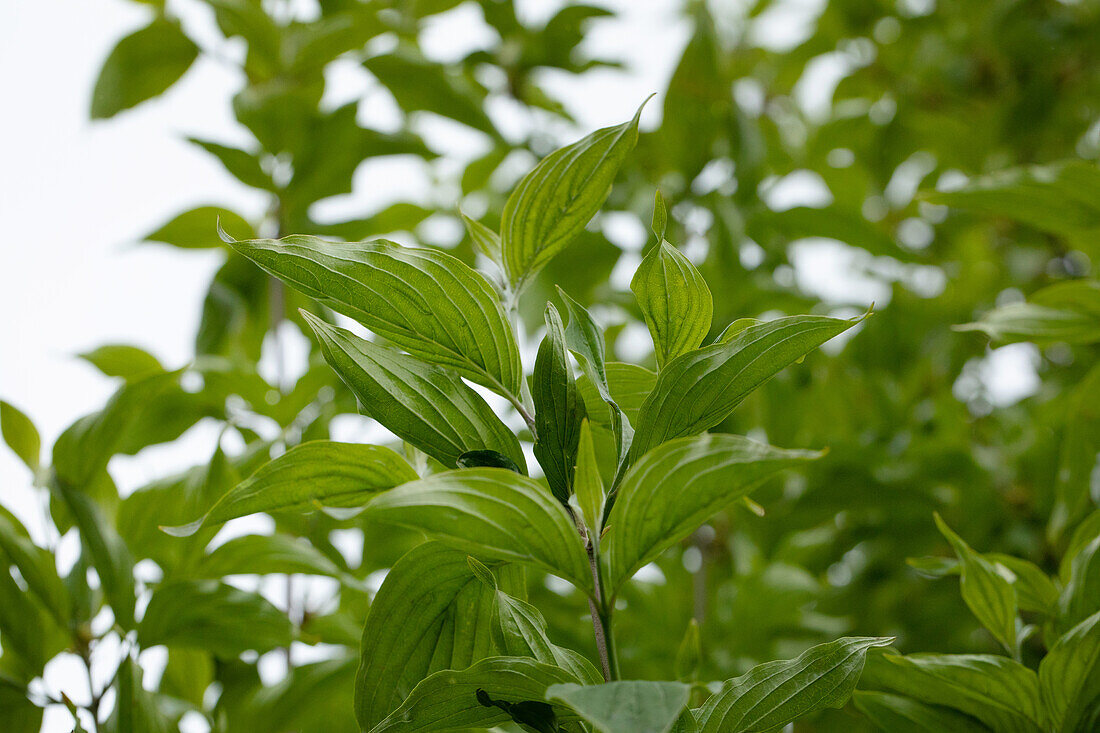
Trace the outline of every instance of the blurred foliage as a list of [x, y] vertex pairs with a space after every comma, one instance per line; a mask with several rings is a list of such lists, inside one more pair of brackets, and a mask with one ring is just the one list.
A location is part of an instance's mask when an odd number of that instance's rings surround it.
[[[642, 253], [616, 221], [649, 222], [654, 187], [668, 201], [667, 235], [703, 272], [714, 300], [713, 336], [730, 321], [806, 312], [851, 316], [876, 305], [855, 339], [811, 355], [752, 396], [719, 428], [789, 447], [830, 447], [827, 457], [757, 492], [763, 518], [744, 506], [717, 516], [680, 547], [669, 550], [620, 598], [619, 652], [624, 671], [635, 679], [670, 679], [685, 629], [699, 636], [693, 679], [718, 681], [847, 633], [893, 636], [902, 652], [1000, 652], [949, 583], [926, 579], [905, 560], [951, 553], [932, 512], [975, 548], [1028, 562], [1064, 589], [1100, 530], [1100, 381], [1096, 263], [1100, 255], [1100, 6], [1093, 2], [828, 0], [780, 44], [766, 30], [793, 21], [793, 2], [685, 3], [689, 38], [669, 82], [644, 116], [637, 149], [626, 158], [602, 215], [531, 283], [519, 308], [529, 334], [537, 333], [555, 284], [592, 310], [606, 332], [609, 361], [636, 361], [644, 320], [619, 273], [633, 273]], [[0, 406], [4, 438], [27, 466], [48, 518], [45, 534], [0, 509], [0, 554], [12, 572], [0, 574], [0, 717], [13, 732], [38, 730], [42, 705], [66, 705], [91, 729], [165, 731], [188, 712], [201, 714], [215, 731], [351, 731], [355, 648], [377, 576], [420, 540], [417, 535], [339, 513], [274, 514], [275, 534], [212, 550], [213, 528], [181, 541], [157, 529], [189, 522], [271, 457], [306, 440], [331, 437], [334, 418], [357, 414], [355, 399], [311, 347], [308, 367], [293, 376], [282, 363], [283, 341], [308, 333], [298, 309], [329, 317], [322, 305], [282, 285], [221, 243], [216, 226], [235, 237], [313, 234], [351, 241], [386, 236], [448, 249], [472, 265], [486, 244], [439, 240], [440, 221], [462, 228], [457, 209], [497, 232], [515, 170], [580, 135], [572, 102], [559, 91], [593, 69], [619, 74], [620, 62], [592, 55], [585, 33], [620, 21], [605, 7], [569, 4], [534, 24], [508, 0], [319, 0], [192, 0], [190, 10], [212, 21], [219, 37], [199, 41], [175, 15], [177, 3], [145, 2], [149, 24], [122, 39], [104, 62], [92, 99], [90, 116], [107, 119], [166, 91], [195, 64], [217, 60], [240, 68], [240, 87], [230, 102], [249, 144], [191, 138], [245, 186], [265, 192], [270, 206], [258, 219], [210, 201], [174, 216], [146, 239], [181, 248], [222, 248], [226, 260], [208, 285], [192, 362], [175, 372], [133, 345], [108, 345], [84, 357], [119, 386], [109, 404], [66, 429], [46, 459], [34, 424], [8, 402]], [[350, 191], [359, 165], [388, 155], [418, 161], [436, 185], [430, 196], [333, 222], [318, 217], [315, 203]], [[201, 422], [219, 424], [222, 435], [208, 460], [121, 497], [110, 474], [110, 459], [175, 440]], [[109, 683], [123, 716], [108, 709], [105, 688], [73, 701], [30, 681], [61, 651], [119, 667]], [[551, 639], [595, 656], [583, 598], [529, 573], [529, 600], [546, 614]], [[360, 103], [322, 104], [333, 63], [359, 63], [402, 114], [396, 129], [375, 125]], [[491, 30], [489, 46], [444, 64], [421, 46], [423, 30], [472, 5]], [[1021, 400], [1005, 400], [996, 388], [1003, 341], [1033, 366], [1038, 386]], [[439, 148], [424, 124], [442, 117], [482, 141], [475, 154]], [[798, 731], [869, 730], [869, 721], [850, 708], [799, 722]], [[141, 688], [140, 650], [166, 644], [167, 665], [154, 692]], [[1023, 638], [1020, 659], [1032, 667], [1060, 638], [1047, 630]], [[257, 654], [290, 659], [292, 669], [274, 686], [261, 683]], [[75, 563], [58, 568], [53, 553], [69, 531], [81, 538]], [[253, 568], [266, 582], [233, 587], [218, 568]], [[320, 594], [279, 577], [329, 577]], [[365, 538], [352, 558], [339, 548], [348, 530]], [[874, 718], [880, 698], [859, 698], [858, 708]]]

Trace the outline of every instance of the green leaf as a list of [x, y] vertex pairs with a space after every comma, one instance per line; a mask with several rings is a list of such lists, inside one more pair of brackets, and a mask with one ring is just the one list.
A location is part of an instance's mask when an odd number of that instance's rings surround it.
[[1057, 604], [1060, 627], [1064, 629], [1076, 625], [1100, 607], [1100, 536], [1097, 536], [1072, 557], [1069, 579], [1061, 593]]
[[9, 571], [8, 563], [4, 562], [0, 566], [0, 636], [3, 640], [3, 672], [27, 681], [42, 675], [44, 666], [56, 655], [65, 649], [70, 640], [67, 630], [55, 624], [40, 605], [17, 584]]
[[671, 361], [659, 374], [654, 388], [641, 407], [630, 452], [631, 464], [652, 448], [672, 439], [699, 433], [720, 423], [752, 392], [785, 368], [832, 338], [857, 324], [861, 319], [844, 320], [815, 316], [793, 316], [749, 326], [727, 342], [715, 344], [683, 355]]
[[885, 733], [940, 733], [947, 731], [962, 733], [989, 733], [989, 729], [971, 718], [949, 708], [925, 704], [902, 696], [873, 691], [855, 690], [852, 697], [853, 705]]
[[928, 704], [952, 708], [975, 718], [997, 733], [1038, 733], [1044, 730], [1038, 678], [1033, 671], [1007, 657], [987, 655], [957, 655], [917, 654], [904, 656], [887, 653], [870, 656], [861, 683], [862, 688], [883, 689], [898, 693]]
[[376, 56], [364, 61], [364, 65], [393, 95], [399, 106], [406, 112], [427, 111], [449, 118], [496, 137], [498, 133], [484, 109], [485, 92], [461, 74], [440, 63], [430, 61], [408, 49], [402, 49], [397, 52]]
[[506, 203], [502, 216], [501, 239], [505, 273], [514, 290], [522, 291], [526, 283], [554, 257], [571, 243], [606, 200], [619, 168], [637, 142], [640, 107], [633, 119], [624, 124], [599, 130], [571, 145], [554, 152], [545, 158], [516, 185]]
[[652, 218], [651, 229], [657, 238], [659, 243], [663, 241], [666, 233], [668, 216], [665, 202], [660, 190], [656, 190], [655, 194]]
[[5, 442], [26, 466], [33, 472], [37, 472], [40, 466], [41, 446], [41, 439], [37, 430], [32, 421], [21, 411], [8, 402], [0, 400], [0, 432]]
[[509, 458], [493, 450], [479, 450], [467, 452], [461, 455], [456, 462], [458, 468], [494, 467], [507, 469], [519, 474], [524, 472]]
[[1039, 664], [1039, 680], [1043, 702], [1050, 717], [1051, 729], [1064, 733], [1085, 733], [1096, 730], [1095, 726], [1100, 719], [1100, 612], [1096, 612], [1074, 627], [1057, 641]]
[[203, 528], [215, 526], [235, 518], [259, 512], [316, 510], [322, 506], [351, 507], [364, 505], [377, 493], [417, 478], [416, 473], [402, 457], [391, 449], [379, 446], [319, 441], [312, 441], [294, 447], [262, 467], [219, 499], [202, 518], [188, 525], [163, 529], [174, 536], [189, 536]]
[[460, 215], [468, 233], [476, 249], [492, 262], [499, 264], [502, 260], [500, 235], [484, 224], [469, 217], [460, 211]]
[[367, 513], [378, 520], [423, 531], [433, 538], [481, 558], [532, 564], [571, 582], [591, 595], [592, 581], [588, 559], [574, 523], [565, 509], [545, 488], [529, 478], [504, 469], [481, 468], [443, 472], [396, 488], [373, 499], [367, 508]]
[[745, 496], [760, 483], [779, 471], [822, 456], [817, 452], [779, 449], [734, 435], [716, 434], [670, 441], [647, 454], [626, 473], [619, 487], [617, 499], [606, 522], [608, 528], [604, 541], [608, 586], [612, 596], [641, 567], [654, 559], [664, 550], [687, 536], [716, 512]]
[[691, 686], [677, 682], [647, 681], [615, 681], [597, 685], [557, 684], [547, 688], [546, 699], [563, 705], [571, 709], [602, 733], [618, 733], [625, 730], [634, 733], [668, 733], [688, 703]]
[[1011, 583], [997, 571], [993, 564], [974, 551], [955, 533], [945, 523], [937, 512], [934, 517], [939, 530], [952, 546], [960, 562], [961, 574], [961, 591], [964, 601], [981, 624], [1012, 653], [1017, 649], [1016, 623], [1017, 609], [1016, 591]]
[[26, 535], [24, 528], [16, 524], [16, 520], [0, 513], [0, 560], [6, 555], [8, 561], [17, 568], [28, 588], [62, 628], [68, 628], [70, 605], [67, 590], [58, 574], [54, 554], [34, 544]]
[[526, 465], [518, 439], [500, 420], [481, 396], [450, 371], [358, 338], [349, 332], [325, 323], [307, 312], [304, 318], [314, 329], [327, 361], [356, 395], [363, 413], [373, 418], [401, 438], [447, 466], [455, 466], [458, 457], [471, 451], [494, 450], [509, 458], [524, 470]]
[[154, 591], [138, 630], [138, 640], [143, 648], [162, 644], [172, 648], [203, 649], [225, 659], [231, 659], [249, 649], [262, 653], [289, 645], [293, 637], [292, 624], [283, 613], [260, 595], [244, 591], [214, 580], [170, 581]]
[[[609, 395], [626, 419], [632, 424], [636, 423], [641, 406], [652, 391], [657, 379], [656, 373], [640, 366], [621, 362], [605, 362], [605, 373]], [[610, 430], [612, 426], [610, 408], [604, 401], [599, 390], [587, 374], [582, 374], [578, 380], [578, 388], [584, 401], [590, 422]]]
[[713, 310], [711, 293], [703, 277], [687, 258], [667, 242], [662, 240], [641, 262], [631, 282], [631, 286], [654, 342], [656, 360], [659, 369], [675, 358], [698, 348], [710, 330]]
[[416, 686], [406, 700], [384, 720], [371, 729], [371, 733], [456, 733], [472, 728], [488, 728], [511, 721], [513, 717], [496, 705], [479, 702], [479, 691], [483, 699], [514, 704], [545, 700], [546, 689], [555, 684], [578, 682], [563, 669], [527, 658], [505, 657], [501, 656], [484, 659], [461, 671], [445, 670], [430, 675]]
[[1050, 577], [1035, 564], [1017, 557], [996, 553], [986, 553], [982, 556], [990, 562], [1005, 567], [1013, 577], [1011, 581], [1016, 593], [1019, 610], [1040, 613], [1050, 616], [1056, 615], [1059, 592]]
[[[394, 710], [425, 677], [440, 670], [464, 668], [492, 653], [493, 598], [491, 589], [477, 578], [464, 553], [453, 550], [440, 543], [430, 542], [418, 546], [402, 557], [389, 571], [370, 608], [362, 635], [361, 662], [355, 681], [355, 714], [362, 729], [370, 730]], [[516, 574], [515, 565], [497, 570], [501, 585], [511, 590], [520, 590], [522, 576]]]
[[149, 25], [120, 40], [106, 59], [99, 73], [92, 96], [91, 115], [93, 119], [109, 118], [122, 111], [163, 93], [184, 75], [198, 56], [199, 49], [184, 33], [178, 23], [159, 14]]
[[796, 659], [770, 662], [755, 667], [745, 674], [724, 683], [723, 690], [709, 699], [698, 715], [701, 733], [734, 733], [775, 730], [798, 718], [821, 709], [842, 707], [849, 699], [863, 670], [868, 650], [890, 644], [893, 638], [850, 637], [812, 647]]
[[602, 530], [602, 522], [606, 497], [606, 493], [597, 462], [592, 434], [587, 419], [581, 423], [574, 480], [576, 501], [589, 532], [590, 538], [597, 543]]
[[219, 160], [226, 170], [240, 181], [248, 186], [268, 191], [275, 192], [278, 188], [271, 176], [262, 168], [259, 152], [250, 152], [211, 141], [207, 141], [192, 137], [187, 139], [192, 143], [202, 148]]
[[0, 677], [0, 720], [4, 720], [6, 733], [40, 733], [42, 728], [43, 710], [30, 701], [22, 688]]
[[169, 733], [172, 729], [172, 724], [157, 707], [156, 695], [143, 688], [143, 670], [128, 654], [122, 661], [116, 673], [115, 685], [117, 696], [115, 708], [105, 728], [122, 733]]
[[548, 636], [546, 620], [537, 608], [499, 589], [497, 581], [488, 568], [473, 557], [468, 557], [467, 561], [477, 578], [493, 591], [493, 614], [492, 631], [494, 646], [498, 653], [509, 656], [527, 657], [565, 669], [586, 684], [597, 684], [604, 679], [592, 663], [575, 651], [552, 644]]
[[1062, 342], [1073, 344], [1090, 344], [1100, 341], [1100, 282], [1093, 280], [1075, 280], [1048, 287], [1035, 293], [1028, 302], [1005, 305], [988, 312], [979, 321], [955, 327], [959, 331], [982, 331], [995, 341], [1010, 343], [1031, 341], [1041, 345]]
[[694, 618], [690, 620], [684, 636], [677, 651], [674, 666], [676, 676], [680, 681], [687, 682], [696, 679], [702, 655], [699, 626], [698, 622]]
[[420, 359], [454, 369], [466, 377], [508, 396], [520, 394], [522, 371], [517, 344], [497, 295], [484, 277], [457, 259], [435, 249], [406, 248], [383, 240], [367, 243], [332, 243], [314, 237], [294, 236], [279, 240], [255, 240], [230, 243], [236, 250], [303, 293], [362, 323], [369, 329]]
[[537, 433], [534, 451], [552, 492], [559, 501], [567, 503], [572, 491], [578, 444], [582, 422], [585, 417], [585, 405], [579, 397], [565, 344], [564, 328], [556, 308], [548, 302], [545, 312], [546, 335], [538, 351], [534, 367], [531, 392], [535, 408], [535, 422]]
[[148, 352], [135, 346], [116, 344], [110, 344], [98, 347], [92, 351], [79, 354], [80, 357], [94, 366], [105, 375], [111, 377], [120, 377], [128, 381], [164, 372], [164, 368], [156, 358]]
[[332, 577], [353, 588], [361, 588], [363, 583], [339, 567], [328, 557], [304, 539], [283, 534], [266, 535], [246, 535], [229, 540], [201, 558], [186, 574], [190, 577], [198, 579], [208, 578], [217, 579], [230, 575], [253, 574], [302, 574]]
[[233, 237], [239, 239], [250, 239], [256, 236], [252, 225], [237, 213], [218, 206], [200, 206], [180, 213], [157, 229], [142, 237], [143, 241], [159, 242], [185, 249], [217, 248], [223, 244], [219, 236], [219, 228], [227, 232]]

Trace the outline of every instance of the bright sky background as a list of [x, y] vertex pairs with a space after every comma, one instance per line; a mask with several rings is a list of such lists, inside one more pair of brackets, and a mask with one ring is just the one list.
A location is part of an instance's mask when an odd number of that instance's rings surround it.
[[[248, 138], [232, 118], [229, 100], [241, 82], [229, 67], [203, 59], [167, 95], [105, 122], [88, 120], [90, 94], [101, 62], [119, 38], [148, 22], [148, 9], [122, 0], [18, 0], [0, 3], [0, 95], [5, 111], [0, 120], [0, 248], [0, 395], [25, 411], [41, 429], [46, 447], [74, 418], [101, 407], [115, 385], [74, 355], [105, 343], [131, 343], [147, 349], [173, 368], [189, 359], [205, 287], [220, 261], [218, 252], [188, 252], [136, 242], [177, 212], [205, 203], [220, 203], [252, 216], [263, 211], [264, 198], [235, 182], [213, 159], [181, 139], [189, 135], [241, 144]], [[594, 24], [587, 44], [597, 55], [625, 60], [630, 72], [593, 71], [579, 80], [552, 79], [550, 89], [560, 92], [585, 131], [624, 120], [648, 94], [664, 89], [689, 32], [676, 0], [614, 0], [599, 3], [619, 10], [618, 20]], [[359, 169], [355, 194], [324, 203], [318, 213], [333, 217], [362, 215], [403, 196], [424, 196], [424, 170], [382, 162]], [[492, 38], [475, 5], [468, 3], [438, 19], [423, 34], [426, 50], [440, 60], [455, 58]], [[210, 454], [213, 434], [200, 431], [183, 450], [159, 451], [111, 465], [124, 491]], [[325, 102], [335, 104], [363, 96], [362, 122], [378, 126], [394, 124], [394, 105], [353, 62], [335, 68]], [[853, 264], [850, 252], [825, 245], [795, 252], [802, 285], [826, 297]], [[765, 44], [781, 46], [799, 38], [822, 3], [818, 0], [785, 0], [761, 19], [757, 34]], [[1006, 376], [1004, 400], [1014, 401], [1034, 390], [1034, 353], [1025, 346], [997, 350], [999, 362], [987, 368]], [[37, 532], [26, 472], [8, 450], [0, 450], [0, 497]], [[818, 65], [800, 100], [810, 112], [826, 109], [839, 67], [827, 60]], [[187, 26], [211, 47], [218, 39], [205, 8], [193, 0], [169, 0]], [[461, 151], [471, 138], [441, 122], [424, 128], [442, 149]], [[561, 4], [553, 0], [530, 0], [519, 5], [531, 17], [544, 17]], [[650, 103], [642, 122], [646, 129], [659, 124], [660, 97]], [[70, 730], [68, 714], [49, 714], [46, 730]], [[490, 110], [504, 127], [517, 122], [507, 109]], [[62, 664], [54, 676], [71, 682], [75, 670]], [[874, 298], [876, 283], [863, 282], [869, 300]], [[809, 190], [791, 185], [796, 200]]]

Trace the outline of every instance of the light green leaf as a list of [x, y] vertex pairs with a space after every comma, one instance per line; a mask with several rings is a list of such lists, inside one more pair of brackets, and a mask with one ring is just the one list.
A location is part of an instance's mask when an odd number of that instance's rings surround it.
[[1100, 534], [1076, 553], [1071, 562], [1069, 579], [1061, 593], [1057, 604], [1060, 628], [1064, 629], [1076, 625], [1100, 607]]
[[24, 690], [19, 686], [0, 676], [0, 720], [4, 720], [6, 733], [40, 733], [42, 728], [43, 710], [35, 705], [27, 698]]
[[120, 377], [128, 381], [162, 372], [164, 368], [152, 354], [135, 346], [119, 344], [107, 344], [78, 356], [94, 366], [105, 375], [111, 377]]
[[8, 402], [0, 400], [0, 432], [5, 442], [26, 466], [33, 472], [37, 472], [40, 466], [41, 446], [41, 438], [32, 421], [21, 411]]
[[668, 216], [665, 202], [660, 190], [656, 190], [654, 200], [651, 229], [657, 238], [658, 242], [662, 242], [666, 233]]
[[1095, 726], [1100, 720], [1100, 612], [1096, 612], [1074, 627], [1055, 643], [1039, 665], [1039, 680], [1043, 702], [1050, 717], [1051, 729], [1064, 733], [1086, 733], [1096, 730]]
[[746, 495], [760, 483], [779, 471], [819, 457], [817, 452], [779, 449], [734, 435], [716, 434], [670, 441], [647, 454], [626, 473], [619, 487], [617, 499], [606, 522], [608, 528], [604, 541], [608, 586], [611, 595], [641, 567], [655, 558], [665, 549], [687, 536], [716, 512]]
[[672, 361], [659, 373], [655, 387], [640, 409], [630, 453], [631, 464], [652, 448], [668, 440], [699, 433], [720, 423], [752, 392], [785, 368], [832, 338], [857, 324], [861, 319], [843, 320], [817, 316], [793, 316], [750, 326], [727, 342], [713, 345], [685, 354]]
[[143, 684], [143, 670], [128, 654], [122, 661], [116, 673], [115, 686], [117, 694], [116, 704], [111, 717], [107, 722], [106, 729], [122, 733], [169, 733], [172, 729], [171, 723], [158, 708], [155, 694], [144, 689]]
[[662, 239], [641, 262], [631, 282], [631, 287], [652, 337], [658, 369], [677, 357], [698, 348], [710, 329], [713, 310], [711, 293], [701, 274], [681, 252]]
[[1030, 341], [1043, 345], [1061, 342], [1073, 344], [1090, 344], [1100, 341], [1100, 282], [1093, 280], [1075, 280], [1048, 287], [1035, 293], [1027, 302], [1005, 305], [988, 312], [979, 321], [955, 327], [960, 331], [982, 331], [995, 341], [1008, 343]]
[[993, 564], [974, 551], [955, 533], [945, 523], [937, 512], [934, 517], [939, 530], [952, 546], [960, 562], [961, 572], [961, 591], [964, 601], [981, 624], [1012, 653], [1017, 649], [1016, 623], [1017, 609], [1016, 591], [1011, 583], [997, 571]]
[[1037, 676], [1033, 671], [1007, 657], [987, 655], [957, 655], [917, 654], [904, 656], [887, 653], [869, 657], [860, 687], [892, 691], [928, 704], [950, 707], [975, 718], [997, 733], [1038, 733], [1045, 730]]
[[1020, 610], [1045, 614], [1051, 616], [1056, 615], [1059, 592], [1050, 577], [1041, 569], [1033, 563], [1013, 556], [997, 553], [984, 553], [983, 557], [990, 562], [1005, 567], [1013, 578], [1011, 582], [1016, 591], [1017, 602]]
[[546, 335], [538, 351], [533, 372], [531, 392], [535, 408], [535, 421], [537, 436], [534, 446], [534, 453], [542, 468], [552, 492], [559, 501], [566, 503], [571, 495], [582, 421], [585, 417], [585, 405], [579, 396], [565, 344], [564, 328], [556, 308], [549, 302], [545, 311]]
[[47, 609], [62, 628], [68, 628], [70, 605], [67, 591], [57, 571], [54, 554], [36, 545], [30, 540], [22, 526], [16, 524], [17, 520], [0, 513], [0, 561], [6, 555], [8, 561], [18, 569], [29, 590], [38, 597], [39, 602]]
[[198, 579], [209, 578], [216, 579], [230, 575], [253, 574], [301, 574], [333, 577], [352, 587], [363, 588], [363, 583], [339, 567], [328, 557], [304, 539], [283, 534], [267, 535], [247, 535], [231, 539], [201, 558], [194, 567], [186, 570], [187, 576]]
[[517, 344], [497, 294], [483, 276], [452, 256], [435, 249], [406, 248], [383, 240], [366, 243], [332, 243], [315, 237], [294, 236], [279, 240], [257, 240], [230, 242], [237, 251], [305, 294], [362, 323], [365, 327], [422, 360], [457, 370], [460, 374], [507, 396], [520, 394], [522, 371]]
[[91, 115], [93, 119], [109, 118], [122, 111], [161, 94], [181, 78], [198, 56], [199, 49], [184, 33], [177, 22], [159, 14], [149, 25], [120, 40], [106, 59], [99, 73], [92, 96]]
[[[605, 362], [605, 372], [609, 395], [618, 407], [625, 418], [632, 424], [636, 423], [641, 406], [655, 386], [657, 377], [656, 373], [640, 366], [621, 362]], [[610, 430], [612, 426], [610, 407], [605, 404], [599, 390], [587, 374], [582, 374], [578, 380], [578, 388], [585, 403], [588, 419], [594, 424]]]
[[283, 613], [260, 595], [244, 591], [214, 580], [170, 581], [154, 591], [138, 630], [138, 640], [143, 648], [162, 644], [174, 648], [205, 649], [224, 659], [231, 659], [247, 650], [254, 650], [261, 653], [289, 645], [293, 637], [292, 624]]
[[203, 528], [217, 525], [238, 517], [259, 512], [288, 511], [313, 511], [323, 506], [338, 507], [363, 506], [377, 493], [417, 478], [416, 473], [402, 457], [391, 449], [379, 446], [321, 441], [312, 441], [294, 447], [262, 467], [219, 499], [202, 518], [188, 525], [163, 529], [174, 536], [189, 536]]
[[320, 342], [326, 359], [356, 395], [363, 413], [373, 418], [401, 438], [447, 466], [454, 466], [459, 456], [470, 451], [494, 450], [508, 457], [525, 471], [526, 465], [518, 440], [493, 412], [485, 400], [453, 373], [438, 366], [425, 364], [414, 358], [364, 340], [306, 313], [304, 317], [313, 328]]
[[231, 236], [238, 239], [250, 239], [256, 236], [253, 226], [240, 215], [230, 210], [216, 206], [200, 206], [180, 213], [157, 229], [142, 237], [143, 241], [159, 242], [186, 249], [218, 248], [223, 244], [219, 236], [219, 228], [225, 231]]
[[405, 701], [384, 720], [371, 729], [371, 733], [457, 733], [472, 728], [490, 728], [514, 719], [496, 705], [479, 702], [479, 692], [484, 699], [500, 703], [519, 704], [544, 701], [547, 688], [555, 684], [579, 682], [565, 670], [527, 658], [501, 657], [489, 657], [461, 671], [446, 670], [434, 673], [419, 683]]
[[[430, 541], [415, 548], [401, 558], [388, 573], [368, 612], [361, 643], [361, 663], [355, 680], [355, 713], [362, 730], [370, 730], [397, 707], [421, 680], [433, 673], [446, 669], [462, 669], [492, 653], [493, 598], [491, 589], [478, 579], [468, 563], [466, 554]], [[500, 585], [513, 592], [522, 592], [522, 575], [517, 566], [504, 566], [496, 570]]]
[[619, 168], [637, 142], [640, 107], [633, 119], [624, 124], [599, 130], [571, 145], [554, 152], [545, 158], [516, 185], [507, 201], [502, 215], [501, 238], [505, 273], [514, 290], [521, 291], [527, 282], [555, 256], [571, 243], [606, 200]]
[[530, 478], [500, 468], [480, 468], [443, 472], [399, 487], [376, 497], [367, 507], [367, 514], [378, 520], [423, 531], [432, 537], [480, 558], [532, 564], [569, 581], [591, 595], [593, 585], [588, 560], [575, 525], [563, 506], [542, 486]]
[[579, 506], [592, 540], [597, 543], [601, 533], [606, 493], [597, 462], [592, 434], [587, 419], [581, 424], [574, 480], [576, 502]]
[[696, 619], [692, 618], [689, 623], [676, 654], [674, 668], [677, 679], [686, 682], [696, 679], [700, 662], [702, 658], [702, 652], [699, 625]]
[[925, 704], [909, 698], [882, 692], [855, 690], [852, 697], [853, 705], [874, 723], [884, 733], [942, 733], [949, 731], [960, 733], [990, 733], [990, 729], [982, 725], [974, 719], [948, 708]]
[[188, 141], [204, 149], [218, 160], [230, 174], [246, 185], [268, 191], [274, 192], [279, 189], [269, 173], [265, 171], [261, 163], [261, 152], [252, 152], [215, 142], [191, 137]]
[[625, 730], [634, 733], [668, 733], [688, 703], [691, 686], [677, 682], [651, 681], [615, 681], [598, 685], [556, 684], [546, 690], [546, 699], [563, 705], [571, 709], [602, 733], [618, 733]]
[[709, 699], [698, 715], [701, 733], [726, 733], [759, 732], [775, 730], [804, 715], [826, 708], [840, 708], [847, 702], [861, 675], [869, 648], [887, 646], [893, 638], [852, 637], [814, 646], [795, 659], [771, 662], [756, 666], [745, 674], [724, 683], [723, 690]]
[[459, 212], [468, 233], [477, 250], [492, 262], [499, 264], [502, 260], [500, 235], [484, 224], [469, 217], [463, 213]]

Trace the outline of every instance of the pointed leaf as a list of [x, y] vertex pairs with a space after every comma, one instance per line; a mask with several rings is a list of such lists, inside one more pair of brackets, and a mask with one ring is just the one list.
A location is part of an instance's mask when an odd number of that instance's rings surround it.
[[5, 442], [26, 466], [33, 472], [37, 472], [40, 464], [41, 450], [41, 439], [37, 430], [32, 421], [22, 412], [8, 402], [0, 401], [0, 432]]
[[671, 361], [659, 375], [654, 389], [641, 407], [630, 452], [630, 463], [634, 462], [652, 448], [668, 440], [699, 433], [720, 423], [752, 392], [785, 368], [835, 336], [857, 324], [861, 319], [844, 320], [815, 316], [794, 316], [749, 326], [728, 342], [712, 345], [683, 355]]
[[602, 522], [606, 493], [597, 462], [592, 434], [586, 419], [581, 426], [574, 480], [576, 500], [590, 533], [590, 537], [598, 538], [602, 531]]
[[501, 260], [501, 246], [500, 235], [484, 224], [459, 212], [468, 233], [477, 250], [492, 262], [500, 264]]
[[198, 56], [199, 49], [184, 33], [179, 24], [159, 14], [149, 25], [121, 39], [111, 52], [100, 70], [92, 96], [91, 115], [93, 119], [107, 118], [164, 92], [184, 75]]
[[437, 540], [481, 558], [532, 564], [572, 582], [591, 594], [592, 581], [588, 560], [575, 525], [564, 508], [544, 487], [527, 477], [500, 468], [480, 468], [444, 472], [404, 485], [378, 496], [368, 506], [366, 513], [380, 521], [421, 530]]
[[574, 470], [581, 424], [585, 416], [585, 406], [578, 394], [565, 343], [564, 329], [557, 311], [549, 302], [545, 311], [546, 335], [538, 351], [533, 372], [531, 393], [534, 401], [537, 436], [533, 451], [542, 467], [551, 490], [556, 498], [563, 503], [567, 502], [572, 492]]
[[599, 130], [577, 142], [548, 155], [516, 185], [507, 201], [502, 215], [501, 236], [504, 265], [508, 280], [517, 291], [556, 255], [571, 243], [606, 200], [619, 168], [637, 142], [640, 107], [633, 119], [624, 124]]
[[1039, 676], [1042, 698], [1048, 712], [1053, 729], [1063, 733], [1086, 733], [1094, 730], [1100, 719], [1100, 612], [1096, 612], [1074, 627], [1057, 641], [1040, 663]]
[[706, 435], [670, 441], [647, 454], [625, 474], [619, 488], [618, 497], [607, 520], [608, 529], [604, 541], [608, 583], [611, 595], [641, 567], [657, 557], [663, 550], [687, 536], [716, 512], [746, 495], [760, 483], [779, 471], [819, 457], [817, 452], [779, 449], [734, 435]]
[[679, 250], [662, 240], [641, 262], [631, 282], [631, 287], [653, 339], [658, 370], [677, 357], [698, 348], [710, 330], [713, 310], [711, 293], [701, 274]]
[[165, 530], [176, 536], [188, 536], [203, 528], [217, 525], [238, 517], [259, 512], [288, 511], [312, 511], [322, 506], [339, 507], [363, 506], [377, 493], [417, 478], [416, 473], [399, 454], [386, 447], [325, 441], [312, 441], [294, 447], [262, 467], [219, 499], [200, 520], [191, 524]]
[[982, 725], [976, 720], [949, 708], [925, 704], [909, 698], [882, 692], [855, 690], [852, 698], [854, 706], [874, 723], [883, 733], [939, 733], [946, 731], [961, 733], [990, 733], [990, 729]]
[[401, 438], [447, 466], [455, 466], [458, 457], [471, 451], [494, 450], [508, 457], [525, 471], [526, 464], [517, 438], [500, 420], [481, 396], [451, 372], [359, 338], [347, 331], [330, 325], [307, 313], [303, 316], [313, 328], [319, 340], [326, 359], [358, 398], [363, 413], [373, 418]]
[[470, 379], [505, 394], [519, 395], [522, 372], [517, 344], [497, 295], [482, 275], [452, 256], [435, 249], [408, 248], [382, 240], [365, 243], [336, 243], [309, 236], [294, 236], [279, 240], [256, 240], [231, 242], [231, 246], [269, 272], [305, 294], [362, 323], [367, 328], [418, 358], [451, 368]]
[[851, 637], [815, 646], [793, 660], [777, 661], [759, 665], [740, 677], [727, 681], [722, 691], [709, 699], [698, 715], [701, 733], [736, 733], [775, 730], [804, 715], [826, 708], [840, 708], [847, 702], [861, 675], [869, 648], [889, 645], [893, 638]]

